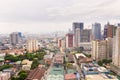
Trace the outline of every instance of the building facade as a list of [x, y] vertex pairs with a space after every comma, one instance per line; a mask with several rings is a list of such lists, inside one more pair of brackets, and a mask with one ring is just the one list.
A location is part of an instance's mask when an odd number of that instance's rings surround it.
[[79, 47], [80, 37], [80, 31], [83, 30], [84, 26], [84, 23], [80, 22], [82, 23], [73, 23], [73, 28], [74, 40], [74, 47]]
[[105, 40], [94, 40], [96, 41], [92, 41], [92, 51], [91, 55], [92, 53], [92, 58], [97, 61], [104, 59], [108, 58], [107, 57], [107, 41]]
[[104, 39], [109, 38], [107, 37], [113, 38], [114, 34], [115, 36], [116, 30], [117, 27], [113, 25], [110, 25], [109, 22], [106, 26], [105, 24], [104, 30], [104, 34], [103, 35]]
[[91, 40], [91, 29], [83, 29], [82, 31], [81, 29], [80, 36], [80, 42], [90, 42]]
[[26, 48], [27, 46], [27, 51], [30, 52], [37, 51], [39, 49], [39, 45], [38, 40], [34, 39], [29, 39], [27, 42]]
[[10, 41], [11, 45], [13, 45], [20, 44], [22, 40], [22, 37], [21, 37], [19, 32], [14, 32], [10, 34]]
[[74, 41], [74, 35], [72, 33], [68, 33], [67, 35], [66, 33], [66, 48], [73, 48], [74, 43], [73, 39]]
[[114, 42], [113, 47], [113, 51], [112, 62], [111, 67], [112, 71], [113, 71], [119, 75], [120, 77], [120, 28], [118, 27], [116, 32], [116, 36], [114, 36], [113, 41]]
[[92, 26], [92, 39], [95, 40], [101, 40], [101, 24], [99, 23], [94, 23]]

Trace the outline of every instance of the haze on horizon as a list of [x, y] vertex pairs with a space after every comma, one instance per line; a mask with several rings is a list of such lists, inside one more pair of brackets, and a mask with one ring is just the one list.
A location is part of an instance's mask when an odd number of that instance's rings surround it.
[[10, 33], [16, 31], [26, 32], [35, 33], [44, 33], [58, 31], [66, 31], [70, 28], [72, 27], [72, 23], [75, 22], [84, 22], [87, 24], [88, 24], [96, 22], [106, 23], [108, 21], [115, 23], [118, 23], [120, 20], [120, 4], [119, 6], [120, 0], [0, 0], [0, 33]]

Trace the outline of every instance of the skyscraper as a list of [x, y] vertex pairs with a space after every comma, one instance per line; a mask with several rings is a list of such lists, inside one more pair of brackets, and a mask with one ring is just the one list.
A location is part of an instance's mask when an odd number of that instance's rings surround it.
[[79, 28], [81, 31], [84, 27], [84, 23], [80, 22], [82, 23], [76, 23], [78, 22], [74, 23], [73, 24], [73, 30], [75, 33], [76, 28]]
[[21, 38], [19, 34], [19, 32], [14, 32], [10, 34], [10, 41], [11, 45], [14, 45], [15, 47], [15, 45], [20, 43], [21, 42]]
[[73, 23], [73, 28], [74, 40], [74, 47], [79, 47], [80, 39], [80, 31], [83, 30], [84, 26], [84, 23]]
[[95, 40], [100, 40], [101, 38], [101, 24], [99, 23], [94, 23], [92, 26], [92, 39]]
[[103, 35], [104, 39], [109, 37], [112, 38], [113, 38], [114, 34], [115, 36], [116, 30], [117, 27], [113, 25], [110, 25], [109, 22], [106, 26], [105, 24], [104, 30], [104, 34]]
[[91, 29], [83, 29], [82, 31], [81, 29], [80, 36], [80, 42], [90, 42], [91, 40]]

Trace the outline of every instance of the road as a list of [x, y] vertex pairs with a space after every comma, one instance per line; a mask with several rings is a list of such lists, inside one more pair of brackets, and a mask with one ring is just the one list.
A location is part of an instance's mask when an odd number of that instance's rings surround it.
[[82, 75], [81, 69], [78, 64], [77, 62], [77, 58], [76, 60], [75, 56], [74, 54], [74, 60], [77, 72], [78, 71], [79, 72], [81, 80], [84, 80], [83, 73]]

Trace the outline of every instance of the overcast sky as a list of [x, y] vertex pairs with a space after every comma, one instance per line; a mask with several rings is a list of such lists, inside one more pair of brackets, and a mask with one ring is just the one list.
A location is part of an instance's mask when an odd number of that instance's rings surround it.
[[91, 23], [98, 22], [105, 23], [108, 21], [116, 23], [118, 23], [120, 18], [120, 0], [0, 0], [0, 33], [9, 33], [15, 31], [27, 32], [32, 33], [44, 33], [56, 31], [66, 31], [70, 28], [72, 27], [72, 22], [84, 22], [88, 25], [87, 26]]

